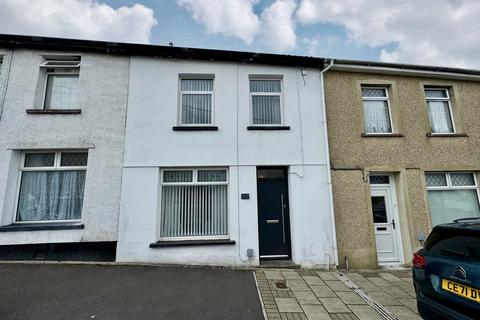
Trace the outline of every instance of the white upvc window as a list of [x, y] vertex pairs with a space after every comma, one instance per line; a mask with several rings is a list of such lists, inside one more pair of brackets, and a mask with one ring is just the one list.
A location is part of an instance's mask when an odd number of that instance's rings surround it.
[[364, 119], [365, 133], [370, 134], [388, 134], [393, 133], [392, 124], [392, 120], [388, 92], [388, 88], [384, 87], [372, 87], [362, 86], [361, 90], [362, 96]]
[[19, 223], [26, 222], [34, 222], [71, 221], [80, 220], [82, 211], [88, 154], [86, 150], [73, 150], [57, 151], [44, 150], [40, 151], [26, 151], [21, 154], [20, 181], [18, 188], [17, 204], [15, 212], [15, 222]]
[[449, 92], [449, 90], [445, 88], [425, 88], [425, 95], [427, 104], [429, 120], [430, 125], [432, 134], [450, 134], [455, 133], [455, 129]]
[[73, 59], [71, 60], [47, 60], [39, 66], [45, 70], [45, 75], [43, 101], [43, 109], [78, 109], [79, 107], [78, 101], [79, 85], [79, 77], [80, 59]]
[[179, 80], [180, 82], [179, 99], [180, 103], [179, 110], [179, 124], [191, 126], [192, 125], [213, 125], [214, 121], [214, 81], [213, 76], [181, 76]]
[[474, 217], [480, 217], [480, 207], [477, 180], [473, 172], [428, 172], [425, 176], [430, 208], [431, 217], [433, 226], [439, 224], [452, 222], [456, 219]]
[[249, 84], [250, 90], [251, 112], [251, 125], [267, 126], [270, 125], [275, 126], [282, 125], [283, 121], [283, 115], [282, 80], [280, 77], [273, 78], [271, 77], [255, 77], [250, 77]]
[[228, 239], [228, 170], [224, 168], [186, 168], [161, 169], [161, 199], [160, 240], [209, 239]]

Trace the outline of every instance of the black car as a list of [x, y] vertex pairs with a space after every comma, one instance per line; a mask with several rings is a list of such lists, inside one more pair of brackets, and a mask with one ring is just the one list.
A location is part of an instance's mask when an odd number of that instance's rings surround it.
[[418, 311], [424, 319], [448, 319], [463, 320], [480, 319], [480, 219], [476, 218], [456, 219], [454, 223], [435, 226], [426, 241], [424, 248], [415, 253], [413, 259], [412, 275], [416, 294]]

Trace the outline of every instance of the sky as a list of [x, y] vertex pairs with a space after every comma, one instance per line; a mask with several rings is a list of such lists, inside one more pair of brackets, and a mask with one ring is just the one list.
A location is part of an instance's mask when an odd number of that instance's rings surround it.
[[0, 0], [0, 33], [32, 35], [167, 45], [171, 42], [176, 46], [275, 53], [349, 59], [418, 64], [480, 69], [480, 0]]

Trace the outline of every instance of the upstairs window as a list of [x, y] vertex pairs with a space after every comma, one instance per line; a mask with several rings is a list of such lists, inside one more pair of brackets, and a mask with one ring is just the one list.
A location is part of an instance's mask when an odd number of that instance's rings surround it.
[[213, 78], [180, 78], [180, 125], [209, 125], [213, 124]]
[[282, 86], [281, 79], [256, 79], [250, 79], [251, 112], [252, 117], [251, 121], [252, 125], [282, 125]]
[[45, 72], [45, 87], [43, 99], [43, 109], [79, 109], [78, 98], [79, 72], [80, 66], [80, 58], [71, 58], [73, 59], [58, 60], [50, 59], [41, 64], [40, 66]]
[[452, 116], [451, 104], [448, 89], [434, 88], [426, 88], [425, 91], [426, 100], [428, 109], [428, 113], [431, 130], [432, 133], [444, 134], [453, 133], [455, 132], [454, 124]]
[[88, 153], [85, 151], [36, 151], [34, 152], [24, 152], [22, 159], [20, 185], [17, 208], [16, 221], [21, 222], [76, 220], [80, 220], [83, 203], [85, 181]]
[[390, 107], [387, 87], [362, 87], [361, 91], [362, 95], [364, 118], [365, 133], [370, 134], [385, 134], [392, 133], [392, 127]]
[[447, 173], [431, 172], [426, 174], [426, 183], [433, 226], [434, 225], [453, 222], [453, 220], [461, 218], [480, 217], [480, 212], [477, 181], [473, 172], [453, 172]]

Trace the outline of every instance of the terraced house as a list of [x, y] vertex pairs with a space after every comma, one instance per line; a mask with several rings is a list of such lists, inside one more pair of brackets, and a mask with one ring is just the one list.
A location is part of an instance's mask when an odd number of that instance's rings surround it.
[[88, 45], [80, 41], [1, 35], [0, 40], [1, 78], [0, 83], [0, 259], [111, 260], [115, 259], [122, 168], [125, 122], [128, 86], [129, 57], [109, 54], [107, 48], [91, 41]]
[[480, 168], [480, 71], [352, 61], [326, 61], [322, 58], [37, 37], [0, 35], [0, 259], [110, 260], [122, 262], [254, 266], [280, 259], [305, 267], [340, 267], [368, 268], [409, 263], [412, 251], [421, 245], [432, 226], [459, 218], [479, 216], [478, 175]]
[[357, 268], [374, 268], [380, 265], [396, 265], [410, 262], [413, 250], [421, 245], [433, 226], [437, 224], [451, 222], [455, 219], [480, 216], [478, 185], [480, 165], [480, 72], [460, 69], [337, 60], [332, 62], [326, 76], [325, 89], [330, 155], [339, 257], [339, 265]]

